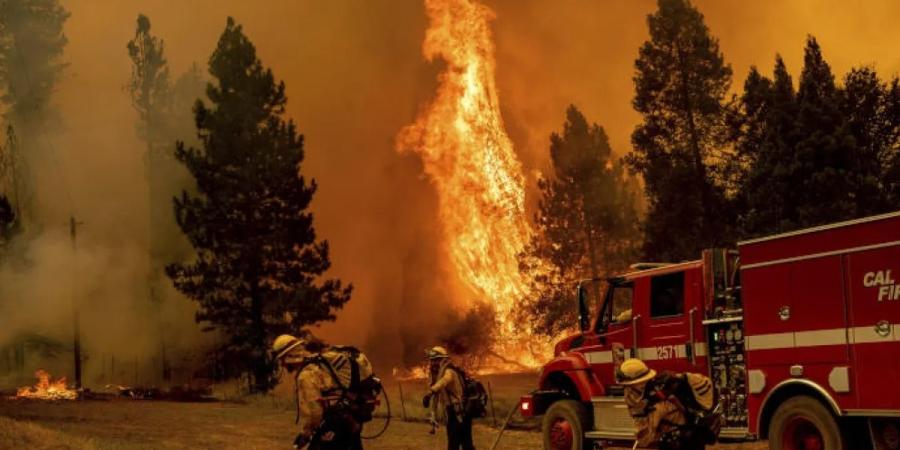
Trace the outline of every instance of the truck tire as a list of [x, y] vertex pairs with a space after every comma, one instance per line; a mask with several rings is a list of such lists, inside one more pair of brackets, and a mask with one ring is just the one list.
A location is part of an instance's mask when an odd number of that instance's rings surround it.
[[777, 408], [770, 422], [768, 431], [769, 443], [769, 448], [775, 450], [841, 450], [845, 448], [845, 443], [839, 426], [831, 411], [815, 398], [801, 395], [788, 399]]
[[572, 400], [559, 400], [551, 405], [544, 415], [542, 426], [543, 441], [545, 450], [582, 450], [586, 448], [584, 436], [585, 429], [589, 424], [587, 409], [582, 403]]

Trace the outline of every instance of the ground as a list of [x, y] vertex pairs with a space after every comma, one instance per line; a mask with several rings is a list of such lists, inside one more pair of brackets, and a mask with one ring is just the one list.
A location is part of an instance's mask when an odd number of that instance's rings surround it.
[[[0, 449], [75, 450], [265, 449], [289, 449], [294, 436], [294, 416], [287, 387], [282, 387], [269, 397], [232, 398], [228, 401], [189, 403], [119, 399], [49, 402], [0, 399]], [[447, 448], [442, 428], [434, 435], [429, 434], [430, 426], [420, 420], [425, 416], [419, 400], [425, 388], [422, 381], [387, 382], [396, 418], [380, 439], [365, 442], [366, 450], [427, 450]], [[497, 422], [502, 423], [518, 397], [534, 382], [531, 376], [485, 377], [497, 399], [495, 403]], [[534, 431], [518, 429], [506, 431], [496, 450], [537, 450], [542, 448], [540, 434]], [[482, 450], [490, 449], [497, 435], [490, 415], [475, 426], [475, 446]], [[765, 443], [724, 445], [716, 447], [723, 450], [766, 449]], [[404, 393], [403, 409], [399, 401], [401, 385]], [[404, 422], [401, 417], [405, 414], [409, 422]], [[516, 420], [518, 426], [527, 425]]]

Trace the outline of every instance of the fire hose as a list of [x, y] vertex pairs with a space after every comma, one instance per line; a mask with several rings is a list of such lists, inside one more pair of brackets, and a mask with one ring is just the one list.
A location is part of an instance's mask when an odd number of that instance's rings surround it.
[[391, 421], [391, 407], [388, 395], [386, 389], [381, 389], [381, 394], [384, 400], [386, 407], [386, 419], [383, 427], [376, 433], [369, 435], [361, 435], [361, 439], [369, 440], [376, 439], [380, 437], [385, 433], [389, 426]]
[[512, 418], [512, 417], [518, 409], [520, 405], [520, 402], [517, 402], [511, 409], [498, 433], [498, 434], [493, 444], [489, 450], [495, 450], [500, 441]]

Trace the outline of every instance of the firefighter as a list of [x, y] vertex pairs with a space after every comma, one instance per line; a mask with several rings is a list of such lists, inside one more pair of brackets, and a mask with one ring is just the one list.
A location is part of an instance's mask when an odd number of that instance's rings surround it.
[[707, 444], [714, 442], [721, 427], [721, 417], [713, 407], [713, 391], [711, 381], [705, 376], [692, 373], [676, 374], [668, 372], [658, 373], [638, 359], [627, 359], [617, 369], [617, 378], [625, 388], [625, 401], [637, 429], [635, 448], [658, 448], [664, 450], [703, 450]]
[[[312, 450], [362, 450], [361, 435], [362, 424], [356, 421], [344, 403], [339, 379], [326, 364], [331, 360], [337, 360], [343, 356], [332, 352], [319, 353], [323, 350], [320, 345], [289, 335], [281, 335], [275, 339], [272, 348], [281, 365], [294, 376], [297, 399], [297, 420], [300, 430], [294, 442], [294, 448]], [[343, 366], [349, 366], [345, 361]]]
[[465, 409], [463, 400], [464, 394], [464, 381], [460, 372], [453, 367], [447, 350], [439, 345], [426, 350], [426, 354], [429, 361], [430, 383], [429, 391], [423, 399], [423, 407], [431, 409], [432, 417], [445, 417], [447, 433], [448, 450], [474, 450], [472, 431], [472, 418]]

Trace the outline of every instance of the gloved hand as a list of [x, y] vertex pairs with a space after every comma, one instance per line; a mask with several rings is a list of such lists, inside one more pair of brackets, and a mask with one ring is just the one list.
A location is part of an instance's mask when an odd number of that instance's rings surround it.
[[293, 448], [298, 449], [303, 449], [308, 443], [309, 445], [310, 440], [308, 436], [302, 434], [298, 434], [295, 439], [293, 444]]
[[422, 404], [424, 408], [429, 408], [433, 396], [433, 392], [430, 392], [424, 396], [422, 400]]

